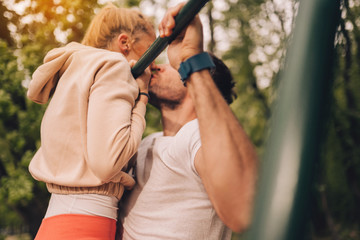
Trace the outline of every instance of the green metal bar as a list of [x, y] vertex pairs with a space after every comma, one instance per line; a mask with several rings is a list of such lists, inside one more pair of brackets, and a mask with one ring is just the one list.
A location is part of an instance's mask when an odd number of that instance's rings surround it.
[[279, 94], [273, 109], [274, 113], [270, 125], [270, 133], [262, 159], [260, 172], [259, 187], [255, 203], [255, 210], [252, 225], [245, 239], [253, 240], [289, 240], [304, 239], [307, 231], [307, 218], [310, 212], [309, 201], [311, 190], [314, 164], [318, 160], [320, 144], [328, 101], [333, 80], [332, 72], [335, 32], [339, 22], [340, 10], [340, 0], [301, 0], [299, 7], [299, 11], [296, 21], [292, 43], [288, 52], [285, 68], [280, 81]]
[[136, 78], [142, 74], [143, 72], [155, 59], [178, 35], [191, 21], [202, 8], [209, 0], [189, 0], [183, 7], [175, 18], [176, 25], [174, 29], [172, 34], [168, 37], [162, 38], [158, 37], [145, 53], [141, 57], [134, 66], [131, 71], [134, 78]]

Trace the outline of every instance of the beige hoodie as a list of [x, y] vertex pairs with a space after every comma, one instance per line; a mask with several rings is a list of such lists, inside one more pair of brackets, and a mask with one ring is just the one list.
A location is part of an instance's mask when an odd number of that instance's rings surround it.
[[85, 46], [78, 43], [71, 43], [64, 47], [51, 50], [46, 56], [43, 64], [35, 71], [27, 93], [29, 98], [35, 102], [42, 104], [51, 99], [42, 120], [41, 129], [41, 146], [30, 163], [29, 170], [34, 178], [47, 184], [48, 190], [53, 193], [94, 193], [115, 196], [120, 200], [124, 187], [131, 188], [135, 183], [132, 177], [121, 170], [126, 166], [129, 160], [137, 150], [145, 127], [145, 116], [146, 106], [141, 102], [135, 102], [139, 92], [138, 86], [131, 74], [130, 67], [125, 57], [119, 53]]

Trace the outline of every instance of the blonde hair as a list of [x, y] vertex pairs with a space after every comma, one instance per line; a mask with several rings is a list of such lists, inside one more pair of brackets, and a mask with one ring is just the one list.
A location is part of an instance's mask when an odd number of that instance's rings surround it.
[[135, 35], [140, 32], [148, 34], [152, 33], [155, 30], [150, 20], [138, 11], [134, 9], [120, 8], [117, 7], [111, 3], [109, 3], [95, 16], [89, 26], [83, 39], [81, 43], [93, 47], [106, 49], [109, 45], [113, 38], [119, 34], [124, 32], [130, 35], [134, 43], [138, 40]]

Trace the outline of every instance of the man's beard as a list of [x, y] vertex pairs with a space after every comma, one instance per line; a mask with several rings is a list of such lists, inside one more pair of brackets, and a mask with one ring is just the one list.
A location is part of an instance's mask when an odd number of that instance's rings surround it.
[[179, 99], [172, 100], [166, 99], [159, 97], [150, 90], [149, 92], [150, 98], [149, 103], [155, 107], [160, 110], [161, 108], [165, 108], [173, 110], [177, 108], [181, 103], [181, 100]]

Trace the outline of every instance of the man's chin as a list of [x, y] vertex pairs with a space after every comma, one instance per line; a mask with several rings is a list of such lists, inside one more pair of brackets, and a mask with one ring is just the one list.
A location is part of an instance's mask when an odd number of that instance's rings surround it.
[[150, 97], [149, 102], [150, 104], [156, 107], [158, 107], [159, 104], [157, 103], [159, 102], [157, 96], [153, 93], [155, 92], [152, 92], [149, 88], [149, 93]]

